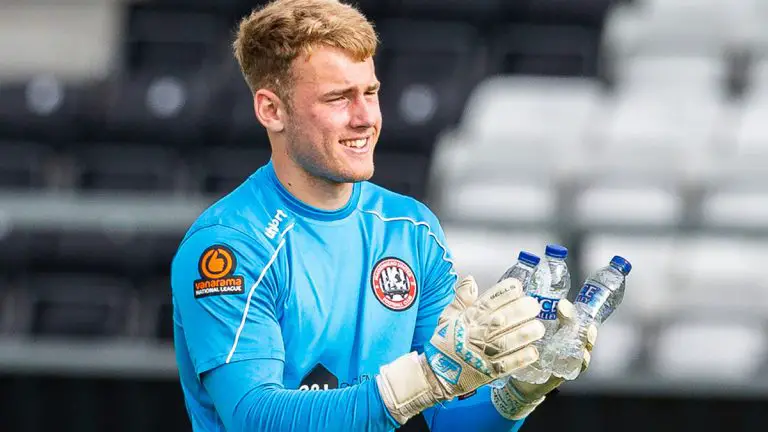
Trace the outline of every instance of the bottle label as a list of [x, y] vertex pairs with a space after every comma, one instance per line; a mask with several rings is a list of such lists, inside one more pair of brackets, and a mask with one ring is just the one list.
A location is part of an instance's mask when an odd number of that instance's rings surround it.
[[557, 319], [557, 306], [559, 302], [559, 299], [553, 298], [532, 294], [531, 297], [535, 298], [539, 302], [540, 310], [538, 318], [542, 320], [553, 320]]
[[588, 283], [583, 286], [578, 295], [575, 299], [575, 303], [583, 303], [586, 307], [586, 311], [592, 318], [596, 318], [599, 312], [608, 299], [612, 292], [606, 287]]

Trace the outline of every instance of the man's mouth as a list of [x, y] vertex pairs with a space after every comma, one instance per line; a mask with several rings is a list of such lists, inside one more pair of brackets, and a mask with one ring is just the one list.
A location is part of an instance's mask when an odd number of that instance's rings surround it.
[[339, 141], [342, 145], [348, 148], [358, 152], [362, 152], [366, 151], [369, 145], [371, 138], [369, 135], [368, 137], [364, 137], [352, 139], [342, 140]]

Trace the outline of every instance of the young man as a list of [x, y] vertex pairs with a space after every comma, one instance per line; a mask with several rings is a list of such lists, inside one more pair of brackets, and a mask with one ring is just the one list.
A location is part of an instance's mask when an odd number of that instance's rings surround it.
[[[243, 74], [253, 93], [255, 116], [268, 132], [273, 157], [238, 188], [204, 212], [186, 233], [172, 264], [176, 354], [188, 412], [195, 431], [330, 431], [451, 430], [502, 431], [518, 429], [524, 419], [560, 381], [534, 386], [510, 381], [504, 388], [491, 390], [486, 384], [536, 360], [538, 352], [531, 344], [543, 336], [536, 300], [523, 295], [519, 283], [508, 280], [489, 288], [481, 297], [471, 276], [458, 282], [439, 222], [423, 204], [368, 183], [374, 171], [373, 154], [382, 126], [377, 94], [379, 87], [372, 58], [378, 43], [372, 26], [356, 9], [333, 0], [279, 0], [255, 11], [241, 22], [234, 46]], [[571, 304], [560, 307], [564, 320], [573, 315]]]

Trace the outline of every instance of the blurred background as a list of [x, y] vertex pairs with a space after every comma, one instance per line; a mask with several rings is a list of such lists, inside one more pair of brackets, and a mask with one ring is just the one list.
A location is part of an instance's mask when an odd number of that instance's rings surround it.
[[[607, 264], [613, 254], [622, 254], [634, 263], [623, 305], [602, 328], [590, 372], [539, 407], [524, 429], [530, 432], [556, 427], [570, 431], [643, 431], [665, 426], [684, 431], [761, 430], [768, 420], [768, 369], [765, 328], [768, 316], [768, 281], [761, 263], [768, 250], [768, 0], [360, 0], [359, 6], [375, 22], [383, 43], [376, 59], [385, 124], [376, 159], [375, 182], [428, 203], [441, 219], [461, 273], [473, 272], [483, 286], [495, 280], [523, 248], [541, 254], [547, 241], [567, 245], [575, 292], [588, 272]], [[171, 345], [172, 320], [168, 279], [170, 261], [182, 235], [197, 215], [269, 159], [268, 141], [252, 114], [251, 99], [229, 49], [235, 23], [260, 1], [231, 0], [0, 0], [0, 431], [189, 431]]]

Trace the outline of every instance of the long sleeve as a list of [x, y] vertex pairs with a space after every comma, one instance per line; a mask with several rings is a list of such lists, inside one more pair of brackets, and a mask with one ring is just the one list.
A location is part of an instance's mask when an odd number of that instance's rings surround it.
[[[433, 218], [430, 224], [433, 232], [434, 240], [425, 249], [427, 253], [428, 279], [425, 285], [425, 297], [420, 306], [416, 329], [411, 349], [421, 353], [426, 342], [431, 338], [440, 315], [445, 307], [453, 300], [457, 278], [453, 265], [451, 252], [448, 248], [444, 233], [437, 219]], [[432, 432], [464, 431], [487, 432], [517, 432], [522, 426], [525, 420], [511, 421], [500, 415], [491, 401], [490, 386], [482, 386], [475, 394], [460, 400], [456, 399], [428, 409], [423, 412], [424, 417]]]
[[432, 409], [436, 411], [431, 415], [430, 431], [435, 432], [443, 432], [465, 430], [471, 430], [477, 432], [518, 432], [524, 423], [525, 419], [517, 420], [508, 420], [500, 415], [491, 401], [491, 390], [489, 386], [483, 386], [477, 390], [477, 394], [462, 400], [455, 400]]
[[252, 431], [297, 431], [308, 432], [336, 430], [376, 432], [392, 431], [397, 425], [389, 416], [380, 396], [374, 380], [342, 389], [315, 391], [285, 390], [280, 382], [282, 374], [282, 362], [275, 360], [246, 360], [221, 366], [205, 374], [203, 378], [203, 384], [209, 393], [228, 432]]

